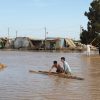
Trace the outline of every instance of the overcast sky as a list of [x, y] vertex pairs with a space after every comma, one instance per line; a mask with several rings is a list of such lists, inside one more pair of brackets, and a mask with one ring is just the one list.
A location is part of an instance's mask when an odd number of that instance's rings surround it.
[[93, 0], [0, 0], [0, 36], [3, 37], [7, 36], [8, 30], [8, 26], [9, 28], [9, 33], [10, 37], [16, 37], [16, 30], [18, 31], [17, 34], [17, 36], [27, 36], [37, 38], [44, 38], [45, 34], [45, 26], [48, 32], [47, 37], [68, 37], [78, 39], [79, 37], [80, 29], [80, 25], [82, 25], [86, 30], [87, 24], [87, 17], [84, 16], [84, 12], [87, 11], [88, 11], [90, 4], [92, 1]]

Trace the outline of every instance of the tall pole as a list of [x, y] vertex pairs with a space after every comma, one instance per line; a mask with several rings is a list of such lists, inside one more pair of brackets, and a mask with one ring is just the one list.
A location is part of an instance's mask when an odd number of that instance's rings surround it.
[[10, 30], [8, 26], [8, 28], [8, 40], [9, 38], [9, 32]]
[[47, 32], [46, 31], [46, 26], [45, 28], [45, 45], [44, 43], [45, 47], [45, 51], [46, 49], [46, 36]]
[[16, 32], [16, 38], [18, 34], [18, 33], [17, 29]]

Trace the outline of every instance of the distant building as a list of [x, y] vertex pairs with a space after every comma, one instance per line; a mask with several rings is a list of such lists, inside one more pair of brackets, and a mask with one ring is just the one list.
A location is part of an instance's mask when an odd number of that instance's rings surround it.
[[4, 48], [4, 43], [2, 39], [0, 37], [0, 49]]
[[62, 49], [70, 47], [71, 48], [75, 48], [76, 46], [72, 40], [68, 38], [46, 38], [46, 49]]
[[14, 44], [14, 48], [17, 49], [23, 48], [26, 49], [37, 49], [41, 48], [42, 42], [42, 40], [37, 40], [31, 39], [27, 37], [19, 37], [15, 38]]
[[46, 49], [58, 49], [62, 48], [61, 39], [59, 38], [46, 38]]
[[67, 47], [74, 48], [76, 48], [76, 46], [72, 39], [66, 38], [65, 39]]
[[13, 44], [13, 40], [12, 39], [4, 38], [0, 38], [0, 48], [12, 48]]
[[14, 39], [6, 39], [5, 48], [6, 48], [10, 49], [8, 48], [14, 48]]

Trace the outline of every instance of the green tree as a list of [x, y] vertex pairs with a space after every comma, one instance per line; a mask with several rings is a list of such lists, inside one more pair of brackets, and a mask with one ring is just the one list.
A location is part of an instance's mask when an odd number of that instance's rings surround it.
[[92, 42], [93, 45], [96, 45], [99, 40], [100, 43], [100, 36], [99, 38], [100, 28], [100, 0], [93, 0], [91, 4], [90, 3], [89, 12], [85, 12], [84, 14], [88, 19], [89, 20], [87, 24], [87, 30], [85, 30], [83, 29], [81, 34], [80, 35], [81, 42], [85, 44], [88, 44]]

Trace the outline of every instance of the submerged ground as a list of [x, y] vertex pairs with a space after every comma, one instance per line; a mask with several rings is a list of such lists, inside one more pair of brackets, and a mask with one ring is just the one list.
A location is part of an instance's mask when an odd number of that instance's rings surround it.
[[[4, 69], [0, 71], [0, 100], [100, 100], [100, 57], [97, 52], [91, 53], [93, 54], [89, 57], [87, 57], [85, 53], [73, 53], [53, 52], [41, 52], [15, 51], [0, 51], [0, 63], [3, 63], [7, 65], [7, 68]], [[74, 75], [76, 75], [85, 78], [85, 80], [78, 80], [61, 78], [54, 76], [43, 75], [39, 74], [35, 74], [29, 73], [29, 70], [49, 70], [50, 66], [51, 68], [52, 62], [53, 60], [57, 60], [60, 64], [60, 57], [62, 56], [66, 57], [66, 60], [69, 64], [70, 65]]]

